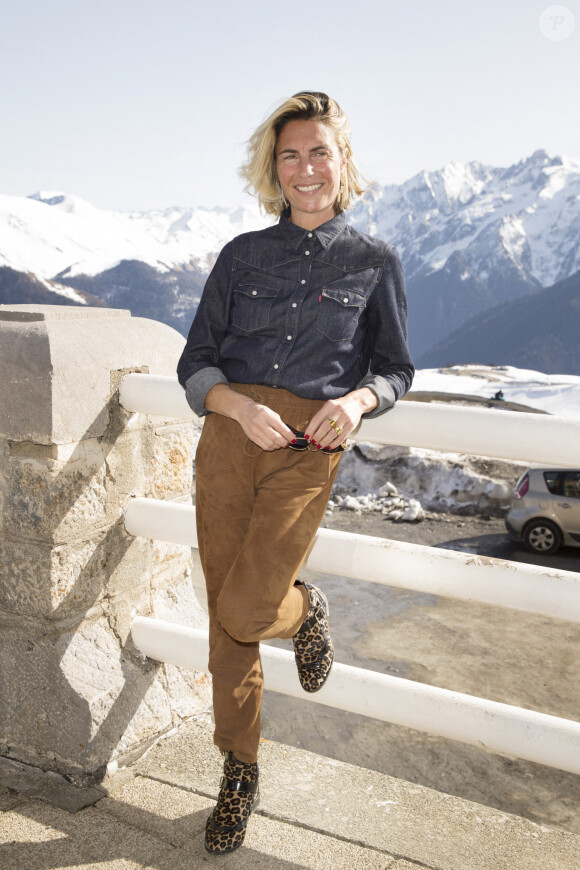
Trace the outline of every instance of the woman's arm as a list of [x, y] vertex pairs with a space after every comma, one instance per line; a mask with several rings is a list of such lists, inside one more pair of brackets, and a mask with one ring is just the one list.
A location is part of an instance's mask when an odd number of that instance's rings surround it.
[[369, 325], [366, 341], [368, 351], [369, 371], [357, 385], [358, 388], [369, 387], [377, 396], [378, 402], [376, 408], [368, 414], [369, 418], [379, 416], [392, 408], [396, 401], [404, 396], [410, 388], [413, 380], [414, 368], [408, 347], [407, 334], [407, 301], [403, 269], [396, 249], [389, 245], [380, 281], [369, 301], [368, 319]]
[[228, 385], [228, 380], [220, 368], [220, 347], [227, 330], [231, 300], [231, 281], [233, 257], [233, 247], [231, 241], [222, 250], [208, 278], [183, 351], [177, 366], [178, 380], [185, 390], [188, 403], [198, 416], [204, 416], [209, 409], [205, 405], [206, 394], [217, 384]]
[[[311, 421], [309, 435], [318, 446], [335, 448], [344, 441], [358, 426], [363, 415], [370, 417], [379, 416], [394, 406], [395, 402], [405, 394], [411, 386], [414, 370], [407, 343], [407, 304], [403, 269], [396, 250], [389, 245], [380, 282], [370, 299], [367, 314], [369, 326], [365, 341], [368, 349], [369, 371], [353, 391], [340, 398], [327, 401]], [[331, 419], [343, 431], [339, 433], [328, 423]]]
[[227, 379], [220, 367], [220, 346], [228, 328], [231, 299], [232, 247], [230, 242], [222, 251], [205, 285], [201, 300], [189, 333], [186, 345], [178, 364], [178, 378], [185, 390], [188, 402], [198, 416], [203, 416], [209, 412], [218, 413], [236, 420], [250, 439], [264, 450], [275, 450], [286, 446], [293, 436], [291, 431], [276, 413], [231, 389]]

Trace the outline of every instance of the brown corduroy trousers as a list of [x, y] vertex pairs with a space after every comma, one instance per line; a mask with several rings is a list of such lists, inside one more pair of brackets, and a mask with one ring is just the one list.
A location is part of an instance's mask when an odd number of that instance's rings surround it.
[[[310, 450], [298, 452], [286, 448], [265, 452], [247, 438], [238, 422], [213, 412], [206, 417], [196, 456], [196, 509], [199, 552], [207, 586], [210, 629], [209, 669], [212, 675], [215, 725], [214, 743], [222, 750], [231, 750], [239, 760], [249, 763], [257, 761], [260, 732], [260, 713], [263, 683], [258, 641], [274, 638], [291, 638], [297, 633], [309, 610], [307, 590], [294, 583], [325, 511], [341, 456]], [[323, 401], [300, 398], [285, 390], [251, 385], [231, 385], [236, 390], [275, 410], [285, 423], [303, 432]]]

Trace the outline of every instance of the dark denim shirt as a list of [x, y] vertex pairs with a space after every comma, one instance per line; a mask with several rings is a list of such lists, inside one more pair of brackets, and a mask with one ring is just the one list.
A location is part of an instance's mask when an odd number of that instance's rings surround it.
[[272, 227], [238, 236], [223, 248], [207, 282], [176, 372], [191, 407], [200, 417], [208, 412], [203, 403], [209, 390], [218, 383], [251, 383], [284, 388], [302, 397], [320, 399], [337, 398], [359, 387], [368, 386], [378, 397], [378, 406], [365, 417], [376, 417], [390, 408], [411, 386], [414, 370], [407, 345], [405, 284], [401, 263], [394, 247], [348, 226], [342, 213], [311, 232], [290, 223], [286, 214]]

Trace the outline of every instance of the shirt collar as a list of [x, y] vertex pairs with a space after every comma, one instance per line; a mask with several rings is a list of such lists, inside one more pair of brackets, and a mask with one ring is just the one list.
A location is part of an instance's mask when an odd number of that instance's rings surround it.
[[[346, 225], [344, 213], [340, 212], [334, 218], [318, 227], [312, 231], [313, 235], [317, 238], [323, 248], [329, 247], [336, 237], [342, 232]], [[279, 222], [280, 230], [285, 238], [296, 250], [307, 236], [309, 231], [290, 222], [288, 209], [281, 216]]]

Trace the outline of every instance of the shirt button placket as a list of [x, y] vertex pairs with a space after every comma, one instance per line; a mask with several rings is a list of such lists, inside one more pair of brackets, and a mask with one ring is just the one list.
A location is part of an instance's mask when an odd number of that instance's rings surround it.
[[[311, 255], [311, 252], [309, 248], [304, 249], [304, 258], [303, 258], [300, 270], [300, 281], [301, 285], [305, 285], [309, 279], [312, 263], [310, 259]], [[312, 233], [308, 233], [308, 238], [312, 238]]]
[[[279, 359], [273, 366], [274, 370], [279, 371], [280, 367], [285, 361], [291, 349], [291, 343], [294, 339], [297, 331], [299, 314], [297, 301], [292, 301], [289, 316], [287, 322], [289, 330], [285, 337], [286, 351], [282, 350]], [[299, 280], [302, 288], [307, 284], [312, 265], [311, 261], [305, 258], [311, 257], [311, 251], [308, 249], [304, 251], [304, 258], [301, 266]], [[308, 233], [308, 237], [312, 239], [312, 233]]]

